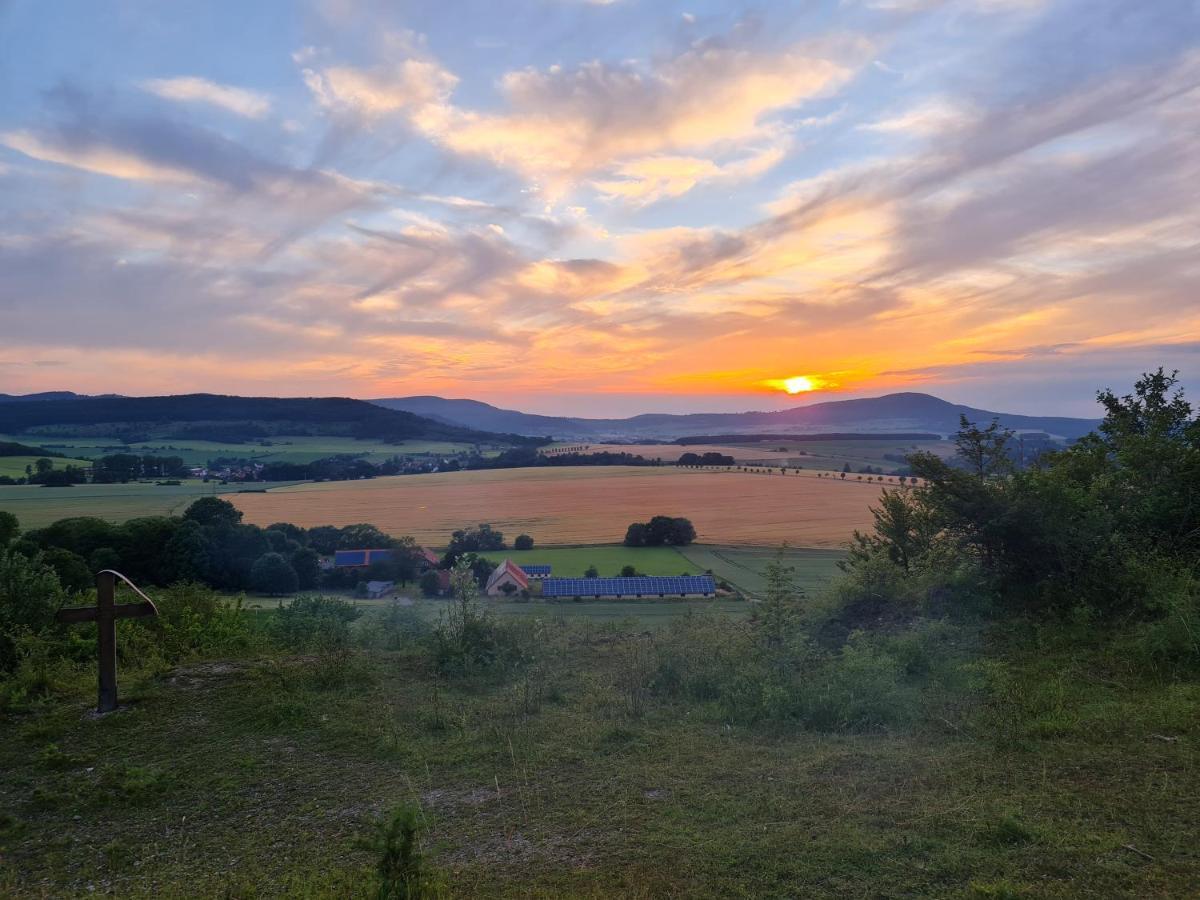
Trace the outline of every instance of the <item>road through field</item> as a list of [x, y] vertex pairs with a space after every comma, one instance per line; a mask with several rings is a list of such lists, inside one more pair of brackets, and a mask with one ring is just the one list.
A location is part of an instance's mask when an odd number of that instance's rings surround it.
[[691, 518], [703, 543], [762, 546], [787, 541], [797, 547], [837, 547], [872, 521], [869, 510], [879, 495], [880, 485], [820, 478], [807, 474], [760, 474], [650, 467], [567, 467], [494, 470], [390, 477], [360, 481], [299, 484], [262, 493], [231, 495], [248, 522], [264, 525], [283, 520], [304, 526], [372, 523], [394, 535], [408, 534], [431, 546], [445, 546], [453, 529], [487, 521], [511, 537], [523, 531], [543, 545], [620, 542], [629, 523], [661, 514]]

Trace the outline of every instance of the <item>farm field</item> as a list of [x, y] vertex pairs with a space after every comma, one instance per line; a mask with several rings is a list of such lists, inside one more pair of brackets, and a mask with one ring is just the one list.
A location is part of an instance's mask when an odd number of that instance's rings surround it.
[[[0, 457], [0, 476], [6, 476], [14, 478], [26, 477], [26, 466], [34, 466], [41, 457], [37, 456], [13, 456], [11, 457]], [[90, 461], [83, 459], [57, 458], [50, 458], [54, 469], [62, 469], [69, 465], [84, 467], [90, 465]]]
[[[0, 509], [13, 513], [25, 530], [42, 527], [60, 519], [79, 516], [92, 516], [116, 523], [143, 516], [180, 514], [191, 502], [203, 496], [224, 495], [247, 490], [247, 485], [186, 480], [180, 485], [157, 485], [151, 482], [121, 484], [77, 485], [61, 488], [47, 488], [36, 485], [0, 486]], [[288, 482], [254, 484], [257, 489], [293, 484]]]
[[[602, 576], [616, 576], [624, 565], [633, 565], [641, 575], [667, 575], [694, 574], [696, 569], [673, 547], [630, 548], [617, 544], [568, 547], [535, 548], [529, 551], [506, 550], [485, 552], [480, 555], [494, 562], [499, 562], [507, 558], [518, 564], [550, 564], [554, 575], [560, 577], [582, 577], [589, 566], [594, 565]], [[510, 543], [514, 535], [505, 535]]]
[[353, 454], [378, 463], [397, 455], [435, 453], [452, 453], [469, 450], [471, 445], [463, 443], [417, 440], [391, 444], [376, 440], [336, 436], [285, 436], [272, 438], [265, 442], [230, 443], [190, 439], [158, 440], [122, 445], [111, 439], [80, 436], [0, 436], [0, 440], [18, 441], [86, 459], [92, 459], [113, 453], [132, 452], [165, 456], [179, 456], [189, 465], [203, 465], [212, 458], [233, 457], [252, 459], [262, 462], [277, 461], [303, 464], [334, 455]]
[[394, 535], [408, 534], [429, 546], [444, 547], [453, 529], [486, 521], [511, 536], [528, 532], [541, 546], [612, 543], [622, 538], [628, 525], [660, 513], [691, 518], [701, 543], [761, 546], [787, 542], [794, 546], [836, 548], [872, 521], [869, 509], [879, 495], [879, 485], [819, 478], [810, 473], [788, 475], [679, 469], [672, 467], [567, 467], [478, 471], [383, 478], [353, 482], [306, 483], [256, 494], [242, 494], [231, 498], [255, 525], [287, 520], [302, 525], [372, 523]]
[[920, 450], [947, 457], [953, 453], [954, 445], [952, 441], [929, 441], [907, 442], [901, 441], [840, 439], [825, 441], [754, 441], [690, 445], [668, 444], [589, 444], [577, 442], [562, 442], [549, 448], [583, 447], [583, 453], [626, 452], [674, 464], [685, 451], [700, 454], [714, 452], [731, 456], [740, 464], [753, 463], [775, 467], [798, 466], [808, 470], [841, 471], [847, 463], [856, 471], [868, 465], [892, 474], [904, 466], [901, 461], [884, 459], [885, 455], [901, 456]]

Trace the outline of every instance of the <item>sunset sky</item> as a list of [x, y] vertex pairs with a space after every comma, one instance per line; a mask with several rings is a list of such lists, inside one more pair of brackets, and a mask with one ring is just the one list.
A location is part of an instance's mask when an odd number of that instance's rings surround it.
[[778, 408], [806, 401], [915, 389], [997, 410], [1092, 415], [1096, 387], [1125, 388], [1146, 367], [1180, 368], [1189, 389], [1200, 389], [1200, 12], [1196, 0], [874, 0], [741, 4], [655, 0], [486, 2], [55, 2], [0, 0], [0, 389], [158, 394], [200, 390], [241, 394], [470, 397], [530, 411], [587, 415]]

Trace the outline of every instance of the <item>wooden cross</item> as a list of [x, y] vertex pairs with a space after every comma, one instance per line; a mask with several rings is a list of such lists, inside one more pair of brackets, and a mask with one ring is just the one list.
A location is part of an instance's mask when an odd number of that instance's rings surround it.
[[[158, 614], [154, 603], [124, 576], [114, 570], [103, 570], [97, 574], [97, 605], [93, 607], [76, 607], [60, 609], [56, 614], [56, 620], [65, 623], [96, 621], [98, 626], [98, 645], [99, 665], [98, 688], [98, 712], [103, 714], [117, 709], [116, 656], [116, 619], [154, 616]], [[129, 586], [142, 601], [138, 603], [115, 605], [117, 578]]]

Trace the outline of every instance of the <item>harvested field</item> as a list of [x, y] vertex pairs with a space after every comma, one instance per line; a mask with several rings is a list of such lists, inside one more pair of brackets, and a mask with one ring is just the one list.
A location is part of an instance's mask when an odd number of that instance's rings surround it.
[[764, 546], [784, 541], [803, 547], [837, 547], [871, 522], [869, 507], [877, 499], [881, 485], [817, 478], [810, 474], [774, 474], [639, 467], [568, 467], [495, 470], [392, 477], [353, 482], [305, 483], [256, 494], [230, 496], [250, 522], [263, 525], [282, 520], [305, 526], [370, 522], [393, 534], [408, 534], [433, 546], [444, 546], [454, 528], [488, 521], [511, 537], [523, 531], [533, 536], [540, 546], [619, 542], [629, 524], [659, 513], [691, 518], [702, 543]]

